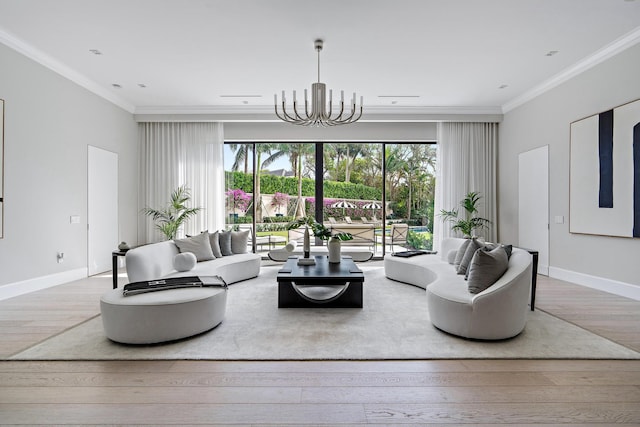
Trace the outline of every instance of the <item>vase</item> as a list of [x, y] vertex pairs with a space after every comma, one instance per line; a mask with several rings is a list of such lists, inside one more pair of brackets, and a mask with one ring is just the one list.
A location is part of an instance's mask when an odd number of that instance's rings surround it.
[[328, 242], [327, 246], [328, 248], [328, 263], [341, 263], [341, 241], [335, 237], [331, 237]]
[[126, 251], [127, 250], [131, 248], [127, 245], [127, 243], [123, 241], [118, 245], [118, 249], [122, 251]]
[[304, 237], [303, 242], [303, 246], [304, 258], [309, 258], [310, 256], [310, 239], [309, 228], [305, 227]]

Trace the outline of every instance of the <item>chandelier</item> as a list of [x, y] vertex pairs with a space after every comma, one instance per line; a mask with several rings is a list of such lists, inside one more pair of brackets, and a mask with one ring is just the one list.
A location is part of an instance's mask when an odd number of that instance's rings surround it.
[[293, 92], [293, 111], [288, 113], [286, 105], [285, 91], [282, 91], [282, 100], [280, 110], [277, 94], [274, 95], [275, 107], [275, 112], [278, 118], [289, 123], [306, 126], [332, 126], [353, 123], [357, 121], [361, 118], [363, 110], [363, 96], [360, 97], [360, 101], [359, 112], [356, 103], [356, 96], [355, 91], [351, 102], [351, 109], [350, 113], [345, 113], [344, 91], [341, 91], [341, 97], [338, 111], [333, 112], [332, 93], [330, 89], [328, 104], [327, 106], [326, 92], [326, 85], [320, 82], [320, 53], [323, 47], [323, 40], [319, 39], [314, 41], [314, 47], [318, 54], [318, 82], [312, 84], [311, 95], [311, 112], [309, 109], [309, 105], [306, 88], [304, 91], [304, 111], [300, 111], [297, 102], [295, 89]]

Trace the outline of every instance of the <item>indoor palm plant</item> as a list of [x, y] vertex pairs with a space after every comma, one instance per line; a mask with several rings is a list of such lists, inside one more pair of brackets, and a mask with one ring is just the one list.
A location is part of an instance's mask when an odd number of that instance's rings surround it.
[[461, 219], [459, 216], [459, 209], [457, 208], [448, 211], [443, 209], [440, 213], [443, 221], [452, 223], [451, 230], [461, 232], [463, 236], [469, 238], [473, 236], [473, 230], [487, 228], [490, 223], [488, 219], [482, 218], [474, 215], [478, 213], [477, 205], [482, 196], [477, 192], [469, 192], [460, 203], [460, 205], [464, 210], [464, 215]]
[[187, 206], [187, 202], [191, 199], [190, 190], [185, 186], [181, 186], [172, 192], [169, 204], [165, 207], [161, 209], [145, 208], [144, 213], [152, 218], [156, 224], [156, 228], [161, 231], [164, 236], [169, 240], [175, 239], [178, 231], [183, 224], [191, 217], [202, 209], [199, 207], [191, 208]]

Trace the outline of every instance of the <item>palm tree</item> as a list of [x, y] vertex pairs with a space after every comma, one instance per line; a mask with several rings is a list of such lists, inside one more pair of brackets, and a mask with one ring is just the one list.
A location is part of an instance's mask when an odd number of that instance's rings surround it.
[[296, 218], [301, 218], [306, 216], [304, 201], [303, 202], [302, 191], [303, 169], [304, 158], [307, 157], [307, 158], [315, 153], [315, 147], [313, 144], [305, 143], [288, 144], [290, 158], [296, 158], [295, 163], [297, 167], [294, 173], [297, 178], [297, 195], [295, 215]]
[[249, 144], [236, 144], [229, 144], [229, 147], [234, 154], [235, 152], [235, 157], [234, 162], [232, 166], [232, 170], [235, 171], [239, 170], [241, 162], [244, 166], [244, 173], [248, 175], [248, 162], [251, 145]]
[[[256, 144], [256, 159], [257, 169], [255, 173], [254, 199], [255, 213], [256, 220], [262, 220], [261, 186], [260, 179], [262, 170], [270, 165], [278, 159], [287, 154], [287, 152], [280, 149], [282, 145], [278, 144], [266, 143]], [[263, 162], [262, 160], [263, 154], [269, 155]]]

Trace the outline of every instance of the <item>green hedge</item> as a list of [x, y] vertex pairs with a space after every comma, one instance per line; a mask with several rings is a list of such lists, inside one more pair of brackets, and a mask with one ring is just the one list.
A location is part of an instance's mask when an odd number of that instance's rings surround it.
[[[382, 195], [381, 189], [365, 186], [361, 184], [357, 184], [329, 181], [324, 181], [323, 189], [325, 198], [335, 198], [369, 200], [381, 200]], [[288, 194], [291, 196], [297, 196], [298, 186], [298, 182], [297, 178], [289, 177], [281, 177], [270, 175], [261, 175], [260, 182], [261, 184], [260, 189], [262, 194], [273, 194], [277, 192]], [[246, 174], [242, 172], [225, 172], [225, 182], [227, 187], [237, 189], [239, 188], [248, 193], [253, 193], [253, 178], [252, 174]], [[315, 194], [315, 181], [308, 178], [303, 178], [302, 183], [302, 195], [306, 197], [313, 197]]]

